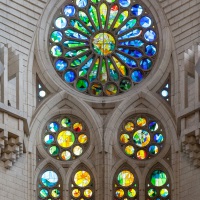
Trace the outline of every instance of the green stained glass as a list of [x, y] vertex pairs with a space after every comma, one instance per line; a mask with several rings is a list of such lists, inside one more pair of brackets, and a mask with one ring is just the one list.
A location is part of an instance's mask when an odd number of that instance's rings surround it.
[[115, 62], [116, 65], [119, 70], [123, 76], [127, 76], [128, 74], [128, 72], [125, 66], [125, 65], [122, 64], [117, 58], [113, 57], [112, 57]]
[[60, 46], [54, 46], [51, 48], [51, 52], [52, 56], [57, 57], [61, 56], [62, 54], [62, 50]]
[[45, 198], [48, 197], [48, 190], [44, 189], [40, 190], [39, 194], [41, 198]]
[[167, 176], [166, 175], [163, 171], [159, 170], [155, 170], [151, 175], [150, 179], [153, 186], [159, 187], [164, 185], [165, 184], [167, 180]]
[[129, 189], [128, 192], [128, 196], [131, 197], [135, 197], [136, 195], [137, 194], [135, 189]]
[[169, 193], [167, 189], [161, 189], [160, 194], [162, 197], [167, 197]]
[[105, 59], [103, 59], [102, 64], [102, 66], [100, 74], [100, 80], [104, 85], [106, 83], [108, 79], [106, 65]]
[[88, 35], [91, 35], [88, 30], [84, 27], [83, 26], [78, 20], [73, 20], [75, 19], [71, 20], [70, 19], [70, 24], [75, 28], [80, 31]]
[[65, 57], [70, 58], [77, 56], [89, 50], [88, 48], [84, 48], [86, 49], [77, 50], [73, 50], [66, 52]]
[[65, 35], [69, 37], [74, 38], [85, 40], [89, 39], [85, 36], [71, 29], [67, 29], [65, 32]]
[[149, 189], [148, 192], [149, 197], [155, 197], [157, 194], [156, 190], [154, 189]]
[[112, 78], [114, 81], [118, 81], [119, 77], [118, 73], [111, 61], [112, 60], [108, 59], [108, 63], [111, 80]]
[[79, 17], [82, 22], [84, 22], [87, 27], [93, 32], [95, 32], [95, 29], [94, 29], [92, 24], [91, 23], [89, 18], [83, 11], [79, 11]]
[[127, 12], [129, 11], [123, 11], [119, 16], [114, 26], [114, 29], [118, 28], [127, 18], [129, 13]]
[[127, 186], [125, 187], [132, 185], [134, 181], [134, 177], [132, 173], [129, 171], [125, 170], [123, 171], [122, 171], [119, 173], [117, 178], [118, 182], [121, 186]]
[[82, 92], [86, 91], [88, 87], [88, 83], [87, 80], [83, 79], [79, 79], [76, 84], [76, 88], [80, 91]]
[[135, 25], [137, 21], [136, 19], [132, 19], [130, 20], [119, 30], [118, 34], [120, 34], [128, 30], [129, 29], [133, 28]]
[[91, 86], [91, 91], [93, 95], [97, 96], [101, 94], [102, 92], [102, 88], [101, 84], [95, 83]]
[[101, 1], [102, 0], [90, 0], [94, 3], [97, 3]]
[[118, 90], [117, 86], [115, 84], [111, 83], [110, 83], [108, 84], [107, 84], [105, 88], [106, 88], [105, 92], [107, 96], [108, 95], [109, 96], [117, 94]]
[[82, 64], [80, 63], [82, 63], [89, 57], [86, 55], [83, 56], [78, 58], [72, 61], [71, 66], [72, 67], [76, 67], [80, 65]]
[[124, 79], [120, 81], [120, 89], [121, 89], [125, 91], [129, 90], [130, 89], [132, 85], [130, 80], [126, 79]]
[[103, 3], [102, 5], [101, 3], [100, 10], [100, 15], [102, 27], [104, 29], [106, 23], [107, 13], [107, 7], [105, 3]]
[[64, 127], [70, 127], [71, 125], [71, 120], [68, 118], [63, 118], [61, 122], [61, 125]]
[[118, 13], [119, 8], [117, 7], [119, 6], [115, 5], [111, 7], [111, 9], [108, 23], [108, 29], [110, 29], [110, 28]]
[[95, 7], [91, 5], [89, 8], [89, 13], [91, 17], [91, 18], [93, 21], [97, 29], [99, 30], [99, 23], [98, 18], [97, 11]]
[[51, 193], [51, 194], [54, 198], [58, 198], [60, 195], [60, 191], [57, 189], [53, 189]]
[[63, 43], [65, 47], [73, 48], [78, 47], [86, 46], [87, 44], [87, 43], [76, 41], [70, 40], [68, 40]]
[[59, 148], [56, 146], [52, 146], [51, 148], [50, 146], [49, 153], [53, 156], [55, 156], [59, 154]]
[[114, 3], [116, 1], [114, 0], [105, 0], [109, 3]]
[[53, 32], [52, 32], [51, 36], [51, 40], [54, 42], [60, 42], [62, 39], [62, 33], [59, 31], [55, 31]]
[[150, 141], [150, 135], [147, 131], [143, 130], [137, 130], [133, 135], [133, 140], [136, 145], [140, 147], [144, 147], [148, 145]]
[[97, 59], [89, 75], [89, 79], [91, 82], [95, 80], [97, 77], [98, 70], [99, 66], [99, 59]]
[[54, 136], [50, 134], [49, 134], [45, 136], [44, 139], [45, 143], [48, 144], [48, 145], [53, 143], [54, 141]]
[[84, 76], [86, 75], [89, 69], [90, 68], [93, 61], [93, 58], [91, 58], [87, 63], [82, 66], [79, 72], [79, 76], [83, 77]]

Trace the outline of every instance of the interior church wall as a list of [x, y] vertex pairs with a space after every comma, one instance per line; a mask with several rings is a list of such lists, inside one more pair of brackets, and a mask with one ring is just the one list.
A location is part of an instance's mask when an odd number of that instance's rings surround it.
[[[0, 200], [12, 200], [16, 199], [25, 200], [36, 200], [37, 176], [40, 168], [36, 168], [36, 141], [37, 135], [44, 123], [42, 121], [47, 113], [51, 110], [51, 106], [54, 105], [56, 99], [67, 99], [63, 93], [59, 93], [57, 98], [55, 97], [59, 90], [59, 86], [49, 84], [46, 80], [47, 78], [44, 71], [40, 68], [39, 64], [36, 63], [34, 53], [36, 54], [40, 49], [35, 48], [36, 36], [39, 30], [45, 29], [45, 25], [40, 23], [41, 18], [49, 16], [44, 16], [44, 12], [51, 14], [50, 5], [58, 1], [55, 0], [0, 0], [0, 44], [7, 46], [22, 55], [23, 59], [23, 73], [24, 82], [23, 97], [23, 108], [19, 111], [26, 117], [29, 131], [29, 135], [25, 142], [25, 150], [23, 155], [15, 162], [11, 168], [6, 169], [4, 161], [0, 161]], [[172, 123], [176, 123], [179, 115], [181, 98], [180, 97], [180, 72], [182, 68], [184, 56], [184, 52], [200, 41], [199, 29], [200, 7], [200, 1], [196, 0], [153, 0], [162, 8], [156, 12], [160, 13], [164, 13], [172, 36], [172, 62], [174, 74], [174, 81], [173, 101], [174, 109], [167, 107], [175, 118]], [[182, 152], [181, 145], [181, 132], [175, 144], [176, 149], [173, 148], [172, 160], [174, 173], [174, 179], [176, 182], [175, 194], [172, 200], [199, 200], [200, 192], [199, 188], [200, 182], [200, 169], [194, 166], [186, 154]], [[40, 72], [39, 76], [52, 94], [48, 106], [44, 105], [36, 110], [35, 77], [36, 79], [36, 72]], [[88, 118], [93, 122], [94, 118], [99, 117], [96, 124], [94, 131], [98, 129], [100, 136], [102, 123], [100, 118], [90, 106], [87, 102], [80, 100], [85, 105], [81, 107], [83, 118], [85, 118], [84, 113], [88, 108], [93, 114]], [[89, 163], [96, 162], [99, 179], [102, 181], [101, 176], [101, 156], [98, 149], [97, 157], [90, 159]], [[11, 100], [11, 108], [16, 108], [16, 97], [14, 93], [15, 84], [11, 84], [8, 91], [8, 95]], [[189, 105], [194, 105], [194, 92], [192, 83], [189, 87]], [[110, 190], [112, 183], [105, 183], [109, 186], [106, 192], [107, 199], [111, 198]], [[96, 185], [98, 199], [101, 195], [102, 185]], [[1, 105], [0, 109], [9, 110], [6, 106]], [[71, 167], [68, 174], [74, 170]], [[147, 1], [143, 0], [144, 3], [151, 4]], [[108, 169], [112, 164], [108, 163]], [[64, 102], [59, 105], [66, 105]], [[177, 134], [175, 131], [170, 134]], [[73, 103], [73, 98], [69, 97]], [[61, 110], [61, 106], [56, 107]], [[64, 196], [68, 196], [67, 191]], [[15, 114], [16, 110], [11, 111]], [[108, 150], [111, 148], [108, 144]], [[63, 180], [67, 180], [66, 176]], [[57, 168], [62, 167], [58, 165]]]

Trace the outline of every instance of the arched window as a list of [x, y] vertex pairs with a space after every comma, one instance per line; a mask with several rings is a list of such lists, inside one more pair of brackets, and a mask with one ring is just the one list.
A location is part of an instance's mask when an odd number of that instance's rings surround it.
[[118, 169], [114, 177], [113, 184], [113, 199], [116, 200], [121, 200], [119, 199], [128, 200], [128, 199], [137, 200], [139, 197], [139, 192], [138, 187], [139, 187], [138, 183], [138, 179], [136, 174], [132, 168], [130, 166], [124, 165]]
[[120, 127], [118, 137], [120, 146], [125, 155], [138, 160], [144, 160], [149, 159], [155, 156], [160, 153], [160, 152], [164, 146], [165, 142], [165, 132], [163, 127], [159, 120], [152, 116], [147, 114], [138, 114], [129, 117], [124, 120]]
[[50, 155], [54, 158], [58, 160], [66, 161], [73, 160], [81, 156], [86, 150], [88, 146], [90, 135], [89, 137], [89, 132], [87, 127], [85, 123], [80, 118], [70, 115], [62, 115], [53, 118], [47, 122], [42, 135], [42, 139], [44, 146], [45, 149], [48, 153]]
[[146, 180], [146, 199], [149, 200], [159, 199], [160, 200], [170, 200], [171, 193], [171, 187], [170, 178], [166, 169], [160, 165], [153, 167], [148, 174]]
[[53, 167], [49, 165], [50, 166], [46, 166], [41, 172], [38, 177], [38, 198], [39, 200], [46, 199], [50, 200], [48, 199], [55, 200], [53, 199], [61, 200], [62, 198], [62, 182], [61, 178], [59, 174]]
[[156, 23], [148, 8], [141, 3], [132, 2], [129, 0], [108, 0], [104, 1], [96, 0], [76, 0], [69, 3], [65, 3], [59, 10], [54, 17], [49, 33], [49, 50], [52, 63], [58, 75], [62, 78], [64, 82], [73, 87], [80, 92], [95, 96], [110, 96], [119, 94], [128, 91], [143, 80], [149, 73], [155, 63], [158, 52], [159, 38]]
[[71, 180], [71, 199], [76, 200], [74, 199], [81, 200], [86, 199], [91, 200], [95, 199], [94, 183], [94, 179], [92, 174], [84, 165], [80, 165], [74, 172], [72, 175]]

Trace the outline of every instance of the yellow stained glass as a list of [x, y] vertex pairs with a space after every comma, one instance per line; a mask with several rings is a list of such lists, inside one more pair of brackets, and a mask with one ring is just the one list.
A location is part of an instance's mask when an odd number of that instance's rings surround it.
[[128, 192], [128, 196], [131, 197], [135, 197], [136, 196], [136, 192], [135, 189], [129, 189]]
[[138, 118], [137, 121], [137, 125], [142, 127], [143, 126], [147, 125], [146, 124], [146, 119], [144, 118]]
[[127, 70], [125, 66], [125, 65], [122, 64], [119, 60], [114, 57], [113, 58], [117, 67], [123, 76], [124, 76], [128, 75]]
[[132, 185], [134, 181], [134, 177], [132, 173], [130, 171], [126, 170], [125, 170], [123, 171], [122, 171], [119, 173], [117, 178], [118, 182], [121, 186], [128, 186]]
[[125, 126], [125, 130], [128, 131], [133, 131], [134, 129], [134, 123], [132, 122], [128, 122]]
[[87, 189], [85, 190], [84, 191], [84, 196], [88, 198], [90, 198], [91, 197], [93, 192], [91, 191], [93, 190]]
[[141, 160], [145, 159], [147, 156], [147, 155], [146, 151], [142, 150], [139, 150], [137, 153], [137, 158]]
[[123, 189], [120, 189], [116, 190], [116, 197], [119, 197], [120, 198], [124, 196], [124, 190]]
[[80, 136], [79, 134], [78, 140], [81, 144], [85, 144], [88, 140], [88, 138], [85, 134], [81, 134]]
[[129, 11], [125, 11], [121, 13], [118, 18], [115, 24], [114, 29], [118, 28], [126, 19], [127, 18], [129, 13], [127, 12]]
[[74, 181], [76, 184], [77, 185], [80, 187], [85, 187], [90, 183], [91, 179], [90, 174], [88, 172], [84, 171], [78, 171], [75, 175], [74, 177]]
[[130, 156], [131, 155], [133, 155], [135, 150], [133, 146], [129, 145], [127, 147], [126, 145], [125, 152], [126, 154]]
[[76, 122], [73, 126], [73, 130], [77, 132], [78, 132], [82, 131], [83, 127], [82, 124], [77, 122], [77, 124]]
[[122, 134], [120, 137], [120, 141], [123, 143], [128, 143], [130, 138], [128, 134]]
[[81, 155], [83, 151], [82, 147], [78, 146], [75, 146], [73, 150], [73, 152], [76, 156], [80, 156]]
[[72, 193], [73, 197], [77, 197], [76, 198], [80, 196], [80, 190], [78, 189], [73, 189]]
[[107, 7], [105, 3], [103, 3], [102, 5], [101, 3], [100, 10], [100, 15], [102, 26], [103, 30], [104, 28], [106, 23], [107, 11]]
[[73, 133], [70, 131], [63, 131], [61, 132], [60, 132], [57, 138], [57, 141], [60, 146], [64, 148], [65, 148], [69, 147], [73, 145], [75, 141], [75, 137]]

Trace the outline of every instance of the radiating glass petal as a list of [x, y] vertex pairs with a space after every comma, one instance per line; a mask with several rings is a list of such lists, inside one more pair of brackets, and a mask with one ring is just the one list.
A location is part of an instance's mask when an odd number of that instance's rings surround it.
[[124, 11], [121, 13], [120, 14], [114, 26], [114, 29], [116, 29], [127, 19], [129, 12], [128, 11]]
[[144, 44], [145, 43], [141, 40], [129, 40], [131, 41], [122, 42], [118, 43], [121, 45], [128, 46], [133, 46], [138, 48], [143, 46]]
[[91, 82], [95, 80], [97, 77], [98, 70], [99, 66], [99, 58], [98, 58], [95, 63], [89, 75], [89, 79]]
[[82, 22], [84, 22], [87, 27], [93, 32], [95, 32], [95, 30], [91, 22], [90, 21], [90, 20], [86, 13], [82, 11], [79, 11], [79, 17]]
[[107, 82], [108, 78], [107, 72], [106, 63], [105, 59], [102, 60], [102, 65], [100, 75], [100, 81], [104, 84]]
[[80, 63], [83, 63], [88, 57], [88, 55], [85, 55], [76, 59], [71, 62], [71, 67], [76, 67], [80, 65], [82, 64]]
[[133, 68], [138, 66], [137, 65], [137, 64], [135, 60], [133, 59], [131, 59], [119, 53], [115, 53], [119, 56], [119, 58], [122, 60], [128, 65]]
[[88, 35], [91, 35], [89, 31], [77, 20], [73, 19], [74, 20], [70, 20], [70, 22], [71, 26], [84, 33]]
[[113, 57], [112, 57], [115, 62], [116, 65], [119, 70], [123, 76], [127, 76], [128, 74], [128, 69], [127, 71], [126, 66], [123, 65], [117, 58]]
[[104, 30], [105, 24], [106, 26], [107, 12], [107, 6], [104, 2], [102, 5], [101, 3], [100, 10], [100, 15], [102, 27]]
[[89, 69], [90, 68], [93, 61], [93, 58], [91, 58], [87, 63], [82, 66], [79, 72], [79, 76], [85, 76], [87, 73]]
[[70, 58], [77, 56], [89, 50], [90, 49], [87, 48], [79, 50], [74, 50], [68, 51], [66, 52], [65, 57]]
[[62, 44], [66, 47], [71, 48], [80, 47], [88, 45], [88, 43], [87, 42], [83, 42], [72, 40], [68, 40], [66, 41]]
[[136, 50], [127, 49], [123, 48], [118, 48], [119, 50], [129, 55], [130, 56], [137, 58], [141, 58], [142, 57], [142, 53], [140, 51]]
[[136, 19], [132, 19], [128, 21], [118, 32], [118, 34], [120, 34], [134, 27], [137, 21]]
[[65, 35], [69, 37], [74, 38], [85, 40], [87, 40], [89, 39], [85, 36], [71, 29], [67, 29], [65, 32]]
[[97, 11], [95, 7], [91, 5], [89, 8], [89, 13], [91, 17], [91, 18], [93, 21], [97, 29], [99, 30], [99, 23], [98, 18]]
[[121, 36], [118, 38], [119, 40], [124, 39], [132, 38], [140, 36], [142, 34], [142, 30], [138, 29], [135, 29], [130, 32], [122, 36]]
[[117, 5], [115, 5], [111, 7], [110, 16], [109, 17], [108, 24], [108, 28], [109, 30], [112, 24], [115, 19], [116, 15], [117, 17], [118, 11], [119, 9]]
[[109, 58], [108, 60], [108, 64], [110, 76], [113, 81], [118, 81], [119, 77], [119, 75], [113, 64]]

